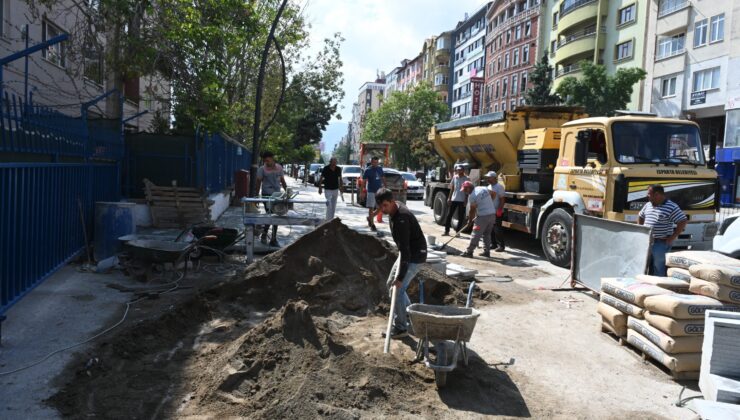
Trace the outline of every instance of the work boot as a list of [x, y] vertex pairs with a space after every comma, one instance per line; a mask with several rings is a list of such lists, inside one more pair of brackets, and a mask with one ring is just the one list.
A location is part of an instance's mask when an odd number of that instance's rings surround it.
[[[394, 326], [391, 331], [391, 338], [394, 339], [400, 339], [408, 336], [408, 332], [405, 330], [400, 329]], [[382, 337], [384, 338], [386, 337], [386, 333], [382, 331]]]
[[503, 252], [505, 251], [505, 247], [501, 246], [498, 247], [493, 251], [498, 252]]
[[263, 233], [260, 238], [260, 241], [261, 243], [266, 245], [267, 243], [267, 234], [265, 233]]
[[479, 256], [487, 258], [490, 258], [491, 256], [489, 251], [485, 251], [481, 253], [480, 252]]
[[473, 253], [468, 251], [467, 251], [462, 254], [461, 253], [461, 257], [468, 258], [473, 258]]
[[450, 236], [449, 230], [445, 230], [443, 234], [441, 235], [444, 236]]

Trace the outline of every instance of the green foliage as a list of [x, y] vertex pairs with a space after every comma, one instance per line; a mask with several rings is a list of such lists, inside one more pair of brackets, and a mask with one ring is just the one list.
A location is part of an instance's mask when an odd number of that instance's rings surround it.
[[333, 156], [337, 157], [338, 163], [349, 164], [349, 158], [351, 154], [350, 146], [348, 142], [343, 141], [339, 143], [334, 151]]
[[607, 75], [604, 65], [597, 65], [583, 60], [580, 64], [582, 76], [578, 78], [568, 77], [563, 80], [558, 87], [557, 93], [564, 98], [567, 105], [573, 105], [584, 106], [587, 113], [593, 116], [612, 116], [616, 110], [625, 109], [630, 101], [634, 85], [646, 77], [646, 71], [640, 68], [618, 69], [616, 73], [612, 76]]
[[392, 144], [391, 148], [394, 159], [394, 164], [400, 169], [425, 167], [435, 164], [439, 159], [428, 140], [429, 131], [433, 125], [446, 119], [449, 111], [447, 105], [439, 100], [438, 94], [427, 84], [423, 83], [409, 91], [403, 92], [394, 92], [388, 100], [376, 111], [369, 114], [364, 128], [363, 141], [372, 142], [387, 142]]
[[525, 100], [527, 105], [556, 105], [560, 103], [560, 99], [557, 95], [551, 94], [553, 79], [552, 80], [553, 68], [549, 63], [548, 52], [545, 50], [543, 56], [529, 75], [529, 81], [533, 86], [525, 92]]

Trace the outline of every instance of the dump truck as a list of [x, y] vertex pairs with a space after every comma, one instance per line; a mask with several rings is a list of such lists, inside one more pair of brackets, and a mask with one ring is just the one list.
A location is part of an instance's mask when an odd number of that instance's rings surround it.
[[[662, 184], [669, 199], [677, 203], [690, 219], [687, 227], [674, 243], [675, 248], [709, 249], [718, 228], [714, 217], [719, 203], [717, 173], [707, 167], [697, 124], [691, 121], [663, 118], [647, 113], [619, 112], [613, 117], [588, 117], [580, 107], [549, 107], [519, 106], [512, 111], [494, 113], [438, 124], [431, 129], [429, 139], [448, 167], [437, 172], [448, 176], [455, 164], [468, 165], [472, 180], [476, 182], [489, 170], [495, 170], [505, 188], [507, 197], [502, 223], [503, 227], [526, 233], [540, 240], [544, 254], [551, 263], [564, 267], [570, 266], [573, 214], [581, 214], [628, 222], [637, 222], [639, 211], [647, 201], [647, 188], [653, 184]], [[446, 216], [449, 178], [427, 184], [425, 204], [433, 208], [435, 222], [443, 224]]]

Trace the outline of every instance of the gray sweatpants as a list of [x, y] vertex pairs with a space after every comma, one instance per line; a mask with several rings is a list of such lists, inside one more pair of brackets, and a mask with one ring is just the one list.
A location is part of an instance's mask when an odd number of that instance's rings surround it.
[[495, 222], [496, 217], [495, 213], [490, 215], [477, 215], [473, 227], [471, 240], [467, 250], [468, 253], [472, 253], [478, 245], [482, 236], [484, 243], [484, 251], [489, 253], [491, 246], [491, 235]]
[[326, 203], [327, 207], [326, 214], [326, 220], [332, 220], [335, 216], [335, 212], [337, 204], [337, 199], [339, 195], [339, 189], [333, 190], [325, 190]]

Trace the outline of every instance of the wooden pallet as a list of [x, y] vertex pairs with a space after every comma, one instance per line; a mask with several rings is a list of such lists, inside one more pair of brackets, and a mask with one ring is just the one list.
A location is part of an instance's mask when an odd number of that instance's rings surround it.
[[192, 224], [209, 221], [210, 211], [209, 207], [213, 204], [213, 200], [207, 200], [203, 189], [178, 187], [174, 180], [171, 187], [158, 186], [144, 178], [146, 200], [149, 206], [154, 227], [165, 228], [184, 228]]

